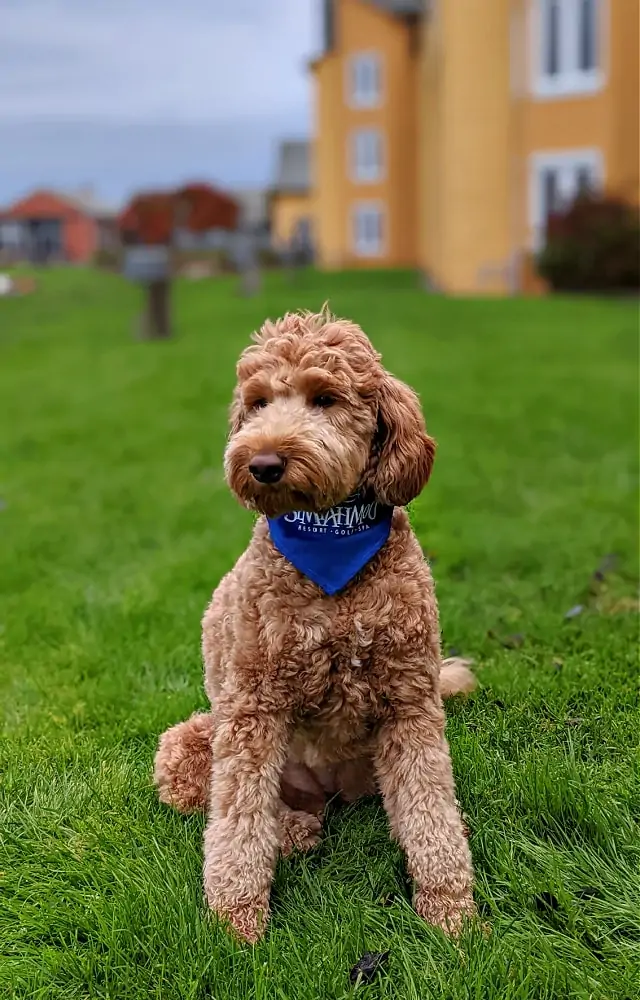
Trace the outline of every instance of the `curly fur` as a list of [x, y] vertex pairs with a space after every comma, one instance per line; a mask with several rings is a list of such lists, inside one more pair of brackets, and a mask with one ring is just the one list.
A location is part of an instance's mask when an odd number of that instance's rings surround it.
[[[323, 311], [319, 314], [295, 313], [265, 324], [239, 360], [225, 463], [228, 485], [245, 506], [269, 517], [300, 509], [319, 511], [341, 501], [361, 485], [373, 490], [378, 500], [395, 506], [390, 537], [384, 547], [345, 589], [330, 598], [292, 566], [272, 545], [265, 516], [258, 519], [250, 545], [215, 591], [202, 621], [205, 686], [212, 709], [168, 730], [161, 738], [154, 770], [161, 800], [185, 811], [206, 808], [209, 816], [204, 839], [204, 889], [210, 907], [242, 937], [254, 942], [264, 931], [269, 913], [269, 889], [278, 852], [309, 848], [318, 840], [326, 799], [337, 794], [348, 801], [381, 790], [393, 833], [406, 852], [408, 869], [415, 882], [414, 907], [430, 922], [454, 933], [473, 911], [471, 858], [456, 800], [441, 698], [474, 687], [467, 661], [441, 661], [437, 605], [430, 571], [402, 507], [420, 493], [431, 473], [436, 445], [426, 432], [417, 396], [382, 367], [380, 358], [359, 326]], [[248, 472], [252, 457], [261, 452], [276, 453], [287, 461], [283, 478], [277, 484], [261, 485]]]

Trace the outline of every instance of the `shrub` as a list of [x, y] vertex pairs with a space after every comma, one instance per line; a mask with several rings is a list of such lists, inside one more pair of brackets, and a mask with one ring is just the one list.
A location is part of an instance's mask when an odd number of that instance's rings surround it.
[[616, 198], [589, 194], [578, 197], [566, 210], [553, 214], [548, 221], [545, 247], [538, 258], [538, 272], [557, 291], [621, 292], [640, 289], [640, 217], [637, 209]]

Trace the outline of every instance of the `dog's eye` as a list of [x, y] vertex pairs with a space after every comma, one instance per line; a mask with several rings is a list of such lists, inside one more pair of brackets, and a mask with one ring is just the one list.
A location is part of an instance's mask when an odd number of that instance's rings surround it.
[[264, 408], [268, 405], [268, 401], [264, 398], [259, 398], [252, 403], [251, 409], [255, 410], [259, 409]]
[[313, 405], [317, 407], [325, 409], [330, 407], [336, 402], [335, 398], [329, 394], [321, 394], [313, 398]]

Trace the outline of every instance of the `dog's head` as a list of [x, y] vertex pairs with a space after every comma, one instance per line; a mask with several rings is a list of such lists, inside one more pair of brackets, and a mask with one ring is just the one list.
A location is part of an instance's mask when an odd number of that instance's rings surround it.
[[273, 517], [294, 510], [321, 511], [342, 501], [360, 487], [370, 489], [383, 504], [403, 506], [419, 494], [430, 476], [436, 443], [427, 435], [418, 399], [408, 387], [384, 370], [368, 338], [356, 324], [334, 318], [326, 309], [320, 313], [289, 314], [274, 323], [267, 320], [240, 358], [231, 413], [231, 432], [225, 456], [225, 473], [231, 489], [245, 506]]

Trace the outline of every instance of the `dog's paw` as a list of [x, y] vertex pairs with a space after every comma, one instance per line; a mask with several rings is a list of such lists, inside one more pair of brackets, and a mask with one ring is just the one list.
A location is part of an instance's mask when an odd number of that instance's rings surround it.
[[281, 830], [280, 851], [282, 856], [286, 857], [295, 850], [305, 852], [310, 850], [319, 843], [321, 838], [322, 824], [320, 819], [315, 815], [285, 808], [281, 813], [280, 818]]
[[264, 936], [269, 916], [269, 903], [268, 896], [261, 899], [248, 902], [238, 900], [234, 901], [227, 898], [221, 893], [205, 885], [205, 897], [210, 908], [226, 928], [236, 937], [245, 942], [252, 944], [257, 942]]
[[465, 920], [472, 919], [476, 914], [475, 904], [471, 893], [466, 893], [461, 896], [455, 896], [433, 890], [417, 889], [413, 903], [415, 911], [429, 923], [440, 928], [446, 933], [452, 936], [457, 936], [461, 931]]

